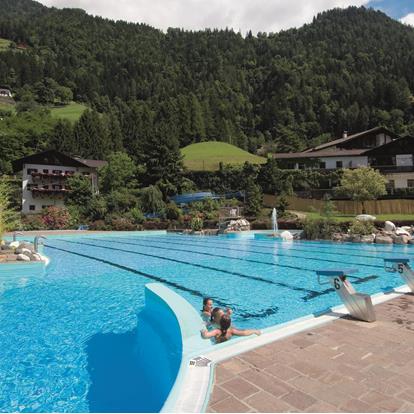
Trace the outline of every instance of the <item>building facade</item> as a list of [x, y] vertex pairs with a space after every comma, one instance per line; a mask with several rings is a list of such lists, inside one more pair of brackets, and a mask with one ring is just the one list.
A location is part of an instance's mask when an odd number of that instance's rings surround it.
[[387, 179], [391, 188], [414, 188], [414, 138], [409, 136], [400, 137], [383, 127], [379, 127], [348, 136], [345, 132], [343, 137], [304, 151], [295, 153], [277, 153], [272, 156], [279, 161], [282, 168], [291, 169], [302, 169], [311, 168], [323, 170], [333, 170], [345, 168], [355, 168], [369, 166], [379, 170]]
[[16, 160], [13, 164], [14, 172], [22, 172], [22, 213], [27, 214], [38, 214], [45, 208], [51, 206], [64, 206], [65, 195], [70, 189], [67, 184], [67, 178], [76, 174], [80, 174], [89, 178], [91, 183], [92, 192], [98, 192], [98, 168], [105, 165], [106, 161], [73, 158], [54, 150], [50, 150]]

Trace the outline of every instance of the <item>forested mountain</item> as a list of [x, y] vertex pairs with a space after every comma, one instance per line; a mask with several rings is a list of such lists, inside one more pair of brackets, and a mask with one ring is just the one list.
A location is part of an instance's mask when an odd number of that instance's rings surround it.
[[93, 17], [78, 9], [62, 9], [48, 8], [29, 0], [0, 0], [0, 36], [23, 46], [0, 53], [0, 85], [8, 85], [23, 102], [31, 96], [44, 105], [54, 98], [50, 90], [57, 86], [72, 90], [75, 100], [88, 103], [96, 112], [88, 112], [86, 126], [64, 124], [49, 128], [46, 136], [24, 139], [16, 145], [21, 153], [50, 146], [85, 156], [104, 156], [112, 150], [123, 148], [138, 160], [148, 142], [167, 139], [173, 147], [207, 140], [226, 141], [254, 152], [264, 142], [275, 142], [279, 151], [297, 150], [341, 134], [343, 130], [354, 132], [382, 124], [400, 133], [414, 133], [414, 29], [403, 25], [380, 12], [362, 8], [335, 9], [318, 15], [310, 25], [278, 33], [241, 34], [228, 30], [189, 31], [170, 29], [165, 33], [149, 26]]

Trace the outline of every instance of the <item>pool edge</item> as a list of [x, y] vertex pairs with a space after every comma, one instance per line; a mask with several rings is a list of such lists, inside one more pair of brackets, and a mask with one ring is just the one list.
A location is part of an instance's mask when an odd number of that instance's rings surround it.
[[[334, 321], [350, 313], [342, 304], [331, 309], [331, 311], [321, 315], [315, 316], [311, 314], [282, 324], [274, 325], [263, 330], [263, 334], [258, 337], [242, 338], [218, 345], [199, 353], [198, 356], [205, 358], [210, 362], [204, 367], [193, 367], [189, 370], [190, 362], [196, 355], [187, 356], [181, 363], [186, 367], [185, 371], [180, 369], [181, 378], [174, 386], [174, 395], [170, 394], [167, 401], [171, 401], [166, 410], [163, 406], [162, 412], [170, 412], [174, 413], [185, 412], [191, 413], [196, 412], [205, 412], [209, 402], [214, 381], [214, 375], [215, 367], [219, 362], [287, 337]], [[371, 295], [373, 305], [377, 305], [396, 298], [410, 291], [407, 285], [403, 285], [388, 292]]]

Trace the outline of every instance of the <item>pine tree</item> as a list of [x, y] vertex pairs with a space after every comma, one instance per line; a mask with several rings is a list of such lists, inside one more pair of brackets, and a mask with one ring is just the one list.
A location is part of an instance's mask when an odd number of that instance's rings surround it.
[[50, 143], [50, 147], [64, 153], [76, 155], [78, 153], [79, 149], [75, 140], [73, 127], [71, 123], [67, 120], [62, 119], [57, 121], [57, 122], [53, 129], [51, 138]]

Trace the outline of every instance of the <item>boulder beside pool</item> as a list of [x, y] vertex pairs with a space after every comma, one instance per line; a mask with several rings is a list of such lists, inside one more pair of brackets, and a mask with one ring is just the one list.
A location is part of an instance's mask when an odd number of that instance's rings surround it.
[[294, 239], [294, 237], [291, 232], [286, 230], [287, 231], [283, 231], [280, 235], [280, 237], [283, 239], [281, 240], [289, 241]]

